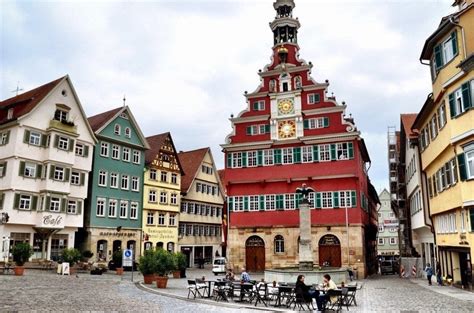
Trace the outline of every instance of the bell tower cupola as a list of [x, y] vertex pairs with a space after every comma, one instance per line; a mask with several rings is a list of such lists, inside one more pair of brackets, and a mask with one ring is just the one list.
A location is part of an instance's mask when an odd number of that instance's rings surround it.
[[272, 30], [274, 39], [274, 45], [288, 43], [297, 43], [297, 31], [300, 26], [298, 19], [294, 19], [292, 13], [295, 4], [293, 0], [277, 0], [273, 5], [277, 13], [274, 21], [269, 24]]

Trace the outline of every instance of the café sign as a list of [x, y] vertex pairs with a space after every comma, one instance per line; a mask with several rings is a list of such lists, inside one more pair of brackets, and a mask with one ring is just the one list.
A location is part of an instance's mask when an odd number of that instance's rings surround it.
[[387, 227], [394, 227], [399, 225], [399, 224], [398, 220], [384, 220], [384, 226]]
[[64, 228], [65, 224], [65, 217], [61, 214], [42, 214], [44, 215], [40, 216], [39, 225], [37, 226], [44, 228], [49, 228], [60, 229]]

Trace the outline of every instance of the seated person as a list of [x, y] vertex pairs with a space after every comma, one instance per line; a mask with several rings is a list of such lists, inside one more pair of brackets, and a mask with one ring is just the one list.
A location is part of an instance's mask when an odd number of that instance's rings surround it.
[[319, 292], [315, 290], [310, 289], [310, 286], [307, 286], [304, 282], [305, 276], [303, 275], [298, 275], [297, 280], [295, 286], [295, 293], [297, 297], [297, 298], [304, 299], [305, 302], [311, 302], [313, 298], [317, 298]]
[[333, 304], [336, 300], [337, 302], [337, 297], [332, 296], [330, 300], [327, 294], [328, 289], [329, 290], [333, 290], [337, 289], [337, 286], [331, 278], [329, 274], [325, 274], [323, 280], [324, 292], [325, 290], [326, 294], [319, 294], [316, 299], [317, 303], [318, 310], [323, 310], [325, 304], [329, 299]]
[[234, 281], [235, 279], [235, 275], [232, 269], [229, 269], [226, 275], [226, 279], [230, 281]]
[[246, 272], [245, 267], [242, 267], [241, 277], [241, 281], [244, 282], [250, 282], [251, 278], [250, 280], [250, 275]]

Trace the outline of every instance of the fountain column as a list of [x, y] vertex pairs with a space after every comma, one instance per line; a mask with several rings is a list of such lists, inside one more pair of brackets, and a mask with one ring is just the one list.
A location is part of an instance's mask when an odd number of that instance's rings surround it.
[[309, 206], [309, 202], [307, 197], [308, 189], [304, 184], [303, 187], [303, 198], [299, 206], [300, 228], [299, 256], [299, 270], [305, 271], [309, 271], [313, 270], [313, 258], [311, 244], [311, 216]]

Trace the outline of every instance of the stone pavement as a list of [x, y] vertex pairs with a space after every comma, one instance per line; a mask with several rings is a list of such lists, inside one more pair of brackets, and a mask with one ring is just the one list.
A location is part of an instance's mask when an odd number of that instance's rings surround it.
[[[124, 276], [116, 276], [113, 272], [98, 276], [92, 276], [87, 273], [69, 276], [58, 276], [51, 271], [27, 270], [22, 278], [9, 275], [0, 275], [0, 312], [22, 311], [49, 312], [99, 311], [104, 312], [172, 312], [189, 313], [238, 312], [289, 311], [284, 309], [266, 308], [261, 305], [257, 308], [239, 305], [231, 305], [211, 300], [187, 300], [186, 279], [169, 279], [169, 288], [157, 291], [151, 284], [149, 292], [137, 287], [136, 283], [144, 281], [142, 276], [135, 273], [135, 279], [132, 283], [130, 273], [126, 272]], [[453, 287], [427, 286], [426, 281], [401, 279], [396, 276], [375, 276], [358, 282], [363, 286], [357, 293], [357, 306], [351, 306], [349, 312], [401, 312], [405, 313], [424, 312], [473, 312], [474, 304], [473, 294]], [[208, 269], [201, 270], [194, 269], [186, 271], [189, 278], [206, 276], [207, 280], [215, 278]], [[262, 276], [252, 275], [252, 279], [258, 279]]]

